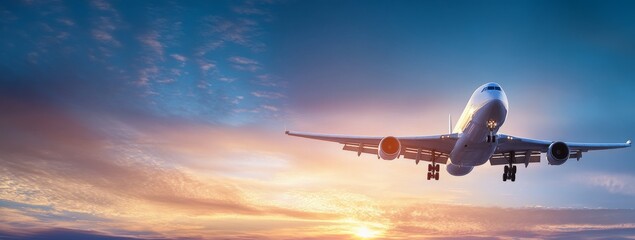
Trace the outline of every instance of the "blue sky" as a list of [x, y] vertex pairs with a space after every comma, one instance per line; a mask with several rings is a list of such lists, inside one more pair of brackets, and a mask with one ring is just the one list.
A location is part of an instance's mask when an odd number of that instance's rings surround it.
[[[381, 237], [507, 236], [522, 237], [632, 236], [635, 228], [635, 155], [631, 149], [588, 153], [578, 162], [572, 160], [561, 166], [548, 166], [546, 162], [519, 169], [517, 183], [501, 182], [502, 167], [482, 166], [466, 177], [453, 177], [443, 171], [440, 182], [426, 182], [424, 168], [406, 160], [379, 161], [373, 156], [357, 157], [334, 144], [287, 137], [282, 132], [286, 128], [295, 130], [362, 135], [427, 135], [447, 132], [447, 114], [457, 119], [473, 90], [485, 82], [499, 82], [509, 97], [510, 111], [502, 133], [551, 140], [602, 142], [622, 142], [635, 136], [635, 110], [632, 106], [635, 70], [635, 4], [625, 1], [308, 1], [6, 1], [0, 4], [0, 179], [0, 220], [0, 235], [30, 237], [52, 234], [67, 234], [138, 238], [217, 237], [285, 238], [300, 230], [309, 238], [351, 238], [360, 227], [369, 228]], [[507, 211], [535, 214], [527, 224], [516, 224], [512, 230], [496, 228]], [[469, 230], [451, 227], [447, 222], [463, 222]], [[445, 222], [430, 222], [434, 214], [446, 216]], [[430, 203], [439, 213], [421, 214]], [[546, 223], [539, 221], [562, 213], [562, 218]], [[454, 216], [453, 208], [460, 208], [467, 217]], [[482, 218], [491, 219], [491, 226], [477, 222]], [[242, 228], [234, 227], [236, 221], [245, 223]]]

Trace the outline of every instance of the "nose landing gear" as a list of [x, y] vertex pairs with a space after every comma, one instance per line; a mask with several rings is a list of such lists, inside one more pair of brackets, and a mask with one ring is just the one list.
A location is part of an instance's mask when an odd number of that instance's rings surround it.
[[497, 142], [496, 141], [496, 136], [494, 133], [495, 127], [496, 129], [497, 123], [493, 120], [489, 120], [487, 123], [488, 131], [489, 129], [489, 134], [487, 135], [486, 142], [491, 143]]

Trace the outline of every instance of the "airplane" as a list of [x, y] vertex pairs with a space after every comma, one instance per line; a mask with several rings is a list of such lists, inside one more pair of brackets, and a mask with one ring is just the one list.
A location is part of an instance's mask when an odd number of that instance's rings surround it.
[[491, 82], [479, 87], [474, 91], [456, 125], [453, 130], [451, 116], [449, 118], [449, 133], [440, 135], [400, 137], [390, 136], [355, 136], [284, 131], [287, 135], [306, 138], [340, 143], [344, 145], [342, 150], [357, 152], [358, 157], [363, 153], [377, 155], [378, 159], [393, 160], [402, 156], [406, 159], [413, 159], [417, 165], [421, 161], [429, 162], [427, 180], [439, 180], [440, 164], [447, 164], [446, 169], [449, 174], [455, 176], [463, 176], [469, 174], [474, 167], [482, 165], [488, 162], [492, 165], [504, 165], [502, 180], [516, 181], [517, 164], [524, 164], [526, 168], [529, 163], [540, 163], [541, 153], [545, 154], [549, 165], [561, 165], [571, 158], [580, 159], [583, 152], [631, 147], [631, 140], [621, 143], [585, 143], [541, 140], [519, 137], [497, 133], [506, 120], [509, 107], [507, 96], [499, 84]]

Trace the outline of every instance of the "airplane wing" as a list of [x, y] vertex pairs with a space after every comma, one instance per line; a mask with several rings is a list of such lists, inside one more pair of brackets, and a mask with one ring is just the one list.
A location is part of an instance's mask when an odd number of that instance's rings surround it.
[[[545, 153], [554, 141], [541, 140], [517, 137], [503, 134], [499, 134], [498, 141], [498, 148], [490, 159], [491, 165], [499, 165], [508, 164], [511, 158], [514, 164], [524, 164], [527, 166], [529, 163], [540, 162], [540, 153]], [[582, 157], [582, 153], [595, 150], [603, 150], [630, 147], [632, 142], [630, 140], [625, 143], [591, 143], [569, 142], [565, 142], [570, 150], [570, 158], [575, 158], [578, 160]]]
[[[444, 135], [421, 136], [403, 137], [396, 137], [400, 142], [402, 146], [400, 155], [407, 159], [413, 159], [417, 163], [420, 161], [427, 161], [431, 162], [434, 156], [436, 163], [446, 164], [450, 153], [454, 146], [458, 137], [457, 134], [448, 134]], [[302, 132], [286, 131], [287, 135], [332, 142], [343, 144], [343, 150], [357, 152], [359, 157], [362, 153], [372, 154], [378, 156], [378, 146], [380, 142], [384, 137], [372, 136], [354, 136], [330, 134], [306, 133]]]

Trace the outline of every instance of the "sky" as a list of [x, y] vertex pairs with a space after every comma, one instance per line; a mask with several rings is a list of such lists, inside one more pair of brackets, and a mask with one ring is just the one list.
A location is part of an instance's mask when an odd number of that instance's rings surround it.
[[635, 79], [635, 3], [628, 1], [105, 1], [7, 1], [0, 2], [0, 205], [0, 239], [294, 239], [529, 238], [635, 238], [635, 151], [627, 149], [586, 153], [580, 161], [570, 160], [560, 166], [549, 166], [546, 161], [519, 169], [515, 183], [501, 181], [502, 166], [482, 165], [463, 178], [451, 176], [442, 168], [439, 181], [426, 181], [426, 165], [403, 159], [384, 161], [373, 156], [341, 151], [341, 145], [286, 136], [283, 130], [382, 136], [446, 134], [448, 113], [457, 119], [473, 90], [487, 82], [498, 82], [507, 93], [510, 109], [501, 133], [531, 138], [586, 142], [622, 142], [635, 137]]

